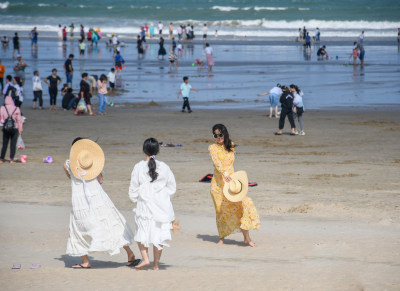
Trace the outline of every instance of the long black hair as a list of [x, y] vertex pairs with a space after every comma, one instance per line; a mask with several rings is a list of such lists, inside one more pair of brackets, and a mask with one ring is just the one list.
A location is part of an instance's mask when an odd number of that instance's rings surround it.
[[222, 124], [215, 124], [212, 128], [212, 133], [214, 134], [216, 130], [218, 130], [223, 134], [224, 138], [224, 145], [227, 151], [229, 152], [233, 151], [233, 148], [237, 145], [233, 145], [233, 144], [229, 136], [229, 134], [227, 128]]
[[158, 176], [158, 172], [157, 174], [156, 169], [155, 155], [157, 155], [159, 151], [159, 145], [158, 141], [154, 138], [149, 138], [144, 141], [143, 147], [143, 151], [146, 155], [150, 157], [150, 159], [148, 162], [149, 171], [148, 173], [152, 180], [150, 181], [152, 182], [156, 180]]

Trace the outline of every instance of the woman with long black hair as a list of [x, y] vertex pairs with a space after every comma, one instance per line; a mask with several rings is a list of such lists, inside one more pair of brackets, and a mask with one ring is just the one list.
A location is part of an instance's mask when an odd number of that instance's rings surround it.
[[156, 160], [156, 156], [159, 151], [159, 142], [154, 138], [145, 139], [143, 146], [143, 151], [145, 156], [145, 160], [141, 161], [135, 165], [132, 172], [129, 190], [129, 197], [137, 205], [133, 210], [135, 214], [134, 224], [135, 232], [134, 239], [137, 243], [142, 256], [142, 262], [134, 268], [138, 269], [142, 269], [150, 264], [148, 252], [149, 245], [153, 244], [154, 261], [152, 269], [158, 271], [161, 254], [164, 246], [169, 246], [166, 241], [171, 240], [171, 235], [172, 223], [175, 219], [174, 212], [170, 198], [176, 191], [176, 184], [174, 176], [168, 165], [161, 161]]
[[260, 221], [258, 213], [250, 197], [246, 196], [240, 201], [236, 202], [231, 202], [224, 196], [223, 191], [224, 185], [232, 180], [231, 176], [234, 172], [235, 150], [235, 145], [231, 140], [227, 128], [222, 124], [215, 124], [212, 129], [213, 136], [215, 139], [215, 143], [209, 146], [209, 150], [214, 166], [214, 175], [212, 179], [210, 192], [215, 206], [216, 214], [216, 221], [219, 234], [219, 244], [223, 244], [225, 237], [235, 232], [242, 231], [244, 238], [244, 243], [252, 247], [255, 246], [249, 235], [249, 230], [258, 229], [260, 225]]

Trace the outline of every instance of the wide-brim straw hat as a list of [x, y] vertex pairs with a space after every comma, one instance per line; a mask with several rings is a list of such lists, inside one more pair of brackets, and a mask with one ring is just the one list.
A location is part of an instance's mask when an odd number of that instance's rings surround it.
[[104, 153], [100, 146], [96, 143], [88, 139], [81, 139], [74, 143], [70, 151], [70, 168], [73, 175], [78, 179], [82, 179], [86, 181], [91, 180], [97, 177], [102, 171], [104, 167], [105, 159]]
[[248, 189], [248, 180], [247, 173], [244, 171], [237, 171], [230, 175], [232, 179], [229, 183], [225, 183], [223, 189], [223, 193], [226, 198], [230, 201], [233, 202], [237, 202], [242, 201], [245, 196], [247, 195]]

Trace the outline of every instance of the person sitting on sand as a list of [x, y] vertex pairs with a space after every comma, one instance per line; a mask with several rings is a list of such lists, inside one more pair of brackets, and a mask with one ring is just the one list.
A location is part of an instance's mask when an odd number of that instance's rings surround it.
[[265, 95], [269, 95], [270, 107], [269, 119], [270, 118], [272, 118], [272, 114], [274, 109], [276, 119], [277, 118], [279, 118], [278, 111], [279, 99], [282, 93], [282, 90], [280, 85], [279, 83], [269, 91], [258, 95], [258, 97], [264, 96]]
[[224, 238], [238, 230], [242, 232], [245, 244], [254, 247], [255, 243], [250, 239], [249, 230], [259, 229], [260, 223], [260, 218], [253, 202], [250, 197], [241, 195], [236, 199], [228, 198], [224, 193], [226, 186], [233, 184], [240, 184], [240, 191], [248, 187], [248, 182], [243, 186], [240, 181], [233, 181], [232, 177], [234, 177], [235, 145], [231, 140], [227, 128], [222, 124], [215, 124], [212, 129], [212, 134], [216, 142], [208, 147], [214, 167], [214, 174], [211, 183], [211, 188], [210, 193], [214, 203], [216, 214], [216, 220], [219, 236], [219, 244], [224, 244]]
[[133, 237], [133, 233], [122, 214], [118, 210], [102, 187], [103, 179], [102, 171], [104, 166], [105, 161], [104, 152], [98, 144], [90, 140], [78, 137], [72, 143], [69, 159], [64, 163], [64, 169], [67, 176], [71, 180], [72, 192], [72, 208], [70, 216], [69, 235], [66, 253], [71, 256], [76, 257], [81, 257], [82, 262], [71, 267], [77, 269], [84, 269], [91, 268], [91, 264], [88, 257], [88, 253], [99, 252], [106, 252], [112, 255], [120, 254], [120, 249], [124, 248], [128, 257], [128, 262], [127, 266], [135, 266], [141, 261], [136, 258], [129, 246]]
[[175, 219], [173, 207], [170, 198], [176, 193], [176, 184], [174, 176], [168, 165], [161, 161], [156, 160], [155, 158], [159, 151], [159, 142], [154, 138], [145, 139], [143, 146], [143, 151], [145, 156], [145, 160], [138, 163], [134, 166], [131, 176], [129, 191], [129, 198], [137, 205], [134, 209], [135, 216], [134, 223], [135, 234], [134, 239], [137, 243], [142, 256], [142, 261], [134, 268], [142, 269], [150, 264], [148, 249], [151, 243], [153, 245], [154, 259], [152, 270], [158, 270], [163, 247], [168, 246], [167, 241], [171, 240], [171, 235], [172, 223]]

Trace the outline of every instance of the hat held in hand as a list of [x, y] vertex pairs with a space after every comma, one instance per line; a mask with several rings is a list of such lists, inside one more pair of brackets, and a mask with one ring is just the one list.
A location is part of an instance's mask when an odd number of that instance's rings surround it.
[[70, 156], [70, 167], [71, 171], [76, 178], [85, 180], [86, 181], [91, 180], [97, 177], [102, 171], [104, 167], [105, 159], [104, 153], [100, 146], [96, 143], [88, 139], [81, 139], [74, 143], [75, 144], [71, 147]]
[[239, 172], [235, 172], [231, 175], [230, 176], [232, 180], [228, 183], [225, 183], [224, 186], [223, 191], [224, 195], [229, 201], [234, 202], [238, 202], [243, 200], [243, 199], [246, 195], [248, 191], [248, 180], [247, 173], [244, 171], [237, 171]]

